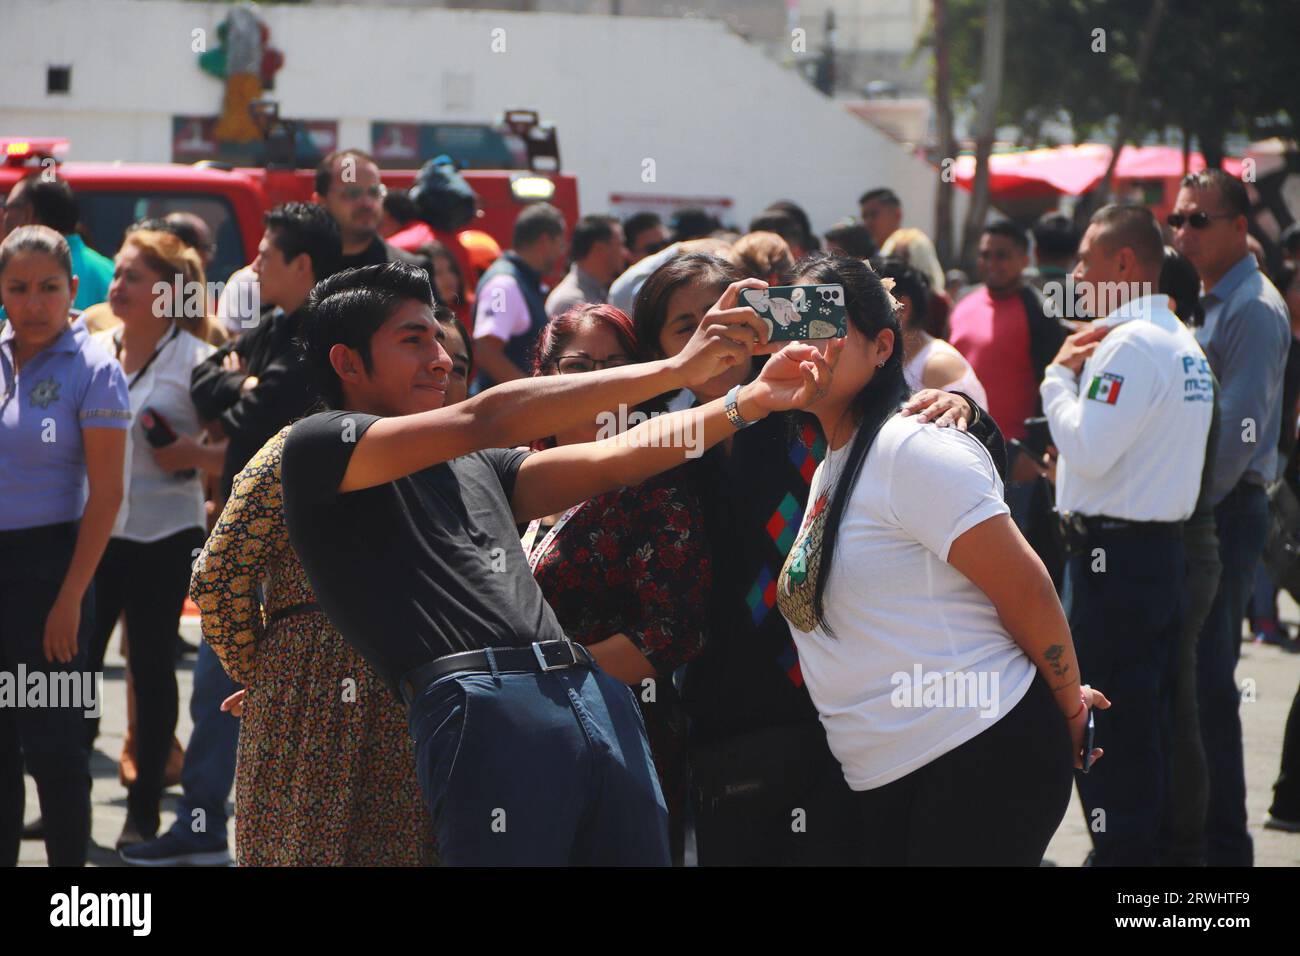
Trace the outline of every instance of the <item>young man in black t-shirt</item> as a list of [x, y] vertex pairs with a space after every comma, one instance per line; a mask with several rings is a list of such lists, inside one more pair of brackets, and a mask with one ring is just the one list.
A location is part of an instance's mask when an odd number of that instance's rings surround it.
[[766, 334], [753, 310], [735, 307], [739, 290], [754, 279], [729, 287], [683, 352], [671, 359], [580, 375], [547, 376], [508, 383], [442, 409], [450, 359], [437, 340], [429, 286], [424, 273], [398, 262], [339, 273], [315, 287], [302, 330], [309, 365], [319, 372], [321, 392], [335, 409], [298, 421], [285, 444], [282, 467], [285, 512], [291, 539], [319, 601], [339, 630], [407, 702], [420, 782], [434, 819], [442, 861], [449, 864], [667, 864], [666, 814], [636, 700], [627, 686], [599, 670], [586, 652], [567, 640], [529, 571], [515, 526], [662, 471], [769, 412], [806, 405], [826, 389], [836, 352], [794, 344], [769, 359], [761, 376], [724, 399], [645, 423], [617, 438], [532, 453], [505, 449], [594, 420], [602, 411], [701, 383], [750, 356]]

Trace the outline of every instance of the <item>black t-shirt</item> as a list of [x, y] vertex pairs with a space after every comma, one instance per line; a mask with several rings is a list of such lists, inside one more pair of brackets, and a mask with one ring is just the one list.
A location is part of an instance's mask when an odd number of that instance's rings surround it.
[[382, 239], [376, 236], [368, 246], [359, 253], [341, 256], [340, 270], [375, 265], [381, 265], [389, 261], [388, 250]]
[[284, 510], [292, 544], [321, 605], [342, 636], [360, 652], [394, 688], [409, 669], [446, 654], [492, 646], [526, 646], [533, 641], [563, 639], [561, 628], [528, 569], [509, 502], [517, 472], [528, 451], [496, 449], [477, 452], [380, 486], [343, 494], [336, 492], [357, 442], [378, 417], [360, 412], [330, 411], [303, 418], [292, 427], [281, 458]]

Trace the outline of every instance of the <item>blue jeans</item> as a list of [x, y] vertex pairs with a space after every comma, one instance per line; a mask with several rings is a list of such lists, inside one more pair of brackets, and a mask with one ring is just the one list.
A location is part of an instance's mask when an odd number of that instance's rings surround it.
[[1199, 716], [1197, 686], [1197, 648], [1201, 632], [1214, 600], [1221, 574], [1221, 562], [1213, 512], [1198, 512], [1184, 523], [1184, 544], [1188, 568], [1185, 591], [1183, 628], [1179, 640], [1175, 697], [1174, 737], [1170, 781], [1161, 836], [1161, 866], [1205, 866], [1205, 820], [1209, 782]]
[[1106, 752], [1087, 775], [1077, 774], [1079, 794], [1094, 845], [1096, 866], [1152, 866], [1158, 863], [1157, 845], [1171, 764], [1178, 647], [1182, 628], [1186, 567], [1182, 535], [1127, 529], [1091, 532], [1081, 553], [1071, 554], [1066, 567], [1065, 604], [1083, 681], [1101, 689], [1113, 703], [1112, 709], [1095, 711], [1096, 743]]
[[580, 665], [542, 673], [504, 673], [462, 672], [442, 678], [424, 690], [411, 704], [409, 721], [416, 748], [417, 775], [435, 825], [443, 865], [669, 865], [667, 811], [653, 764], [640, 709], [630, 688], [597, 668]]
[[193, 728], [186, 750], [182, 773], [182, 796], [177, 807], [177, 818], [169, 831], [173, 836], [196, 848], [225, 847], [228, 841], [226, 804], [234, 782], [239, 728], [239, 719], [219, 710], [221, 702], [240, 688], [226, 674], [214, 652], [205, 642], [201, 641], [193, 675], [193, 689], [190, 706]]
[[1250, 623], [1253, 631], [1275, 634], [1282, 630], [1278, 615], [1277, 600], [1279, 590], [1273, 574], [1269, 567], [1262, 560], [1256, 568], [1249, 601]]
[[1209, 796], [1206, 821], [1206, 863], [1211, 866], [1252, 866], [1254, 846], [1247, 830], [1246, 791], [1242, 734], [1239, 710], [1240, 694], [1234, 675], [1240, 652], [1242, 621], [1255, 573], [1267, 540], [1269, 513], [1267, 494], [1262, 487], [1242, 482], [1215, 508], [1222, 572], [1219, 588], [1201, 635], [1198, 651], [1198, 707], [1209, 775]]

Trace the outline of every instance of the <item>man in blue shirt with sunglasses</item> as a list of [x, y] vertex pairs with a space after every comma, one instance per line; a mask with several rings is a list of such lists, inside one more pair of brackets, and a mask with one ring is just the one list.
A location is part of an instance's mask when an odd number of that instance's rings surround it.
[[1206, 820], [1206, 863], [1211, 866], [1252, 866], [1253, 848], [1247, 829], [1244, 760], [1235, 669], [1239, 658], [1242, 621], [1253, 578], [1267, 541], [1269, 509], [1266, 487], [1278, 477], [1277, 444], [1281, 426], [1283, 374], [1291, 337], [1287, 306], [1247, 248], [1250, 202], [1244, 183], [1217, 168], [1185, 176], [1168, 222], [1174, 231], [1174, 244], [1200, 272], [1205, 322], [1196, 335], [1220, 383], [1218, 436], [1211, 463], [1210, 499], [1215, 509], [1222, 570], [1219, 589], [1198, 644], [1198, 701], [1209, 775], [1209, 798]]

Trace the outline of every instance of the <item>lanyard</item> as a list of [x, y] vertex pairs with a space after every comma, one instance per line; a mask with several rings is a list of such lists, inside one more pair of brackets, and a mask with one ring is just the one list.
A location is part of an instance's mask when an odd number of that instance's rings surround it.
[[522, 539], [521, 544], [528, 559], [530, 573], [535, 573], [535, 569], [541, 558], [560, 531], [582, 508], [587, 503], [584, 501], [572, 507], [562, 514], [556, 523], [534, 548], [533, 543], [541, 526], [540, 520], [534, 519], [529, 525]]
[[[180, 333], [179, 324], [173, 322], [173, 331], [154, 351], [145, 363], [129, 381], [128, 390], [133, 389], [141, 379], [161, 353]], [[121, 336], [114, 336], [115, 356], [120, 361], [123, 342]]]

